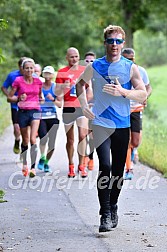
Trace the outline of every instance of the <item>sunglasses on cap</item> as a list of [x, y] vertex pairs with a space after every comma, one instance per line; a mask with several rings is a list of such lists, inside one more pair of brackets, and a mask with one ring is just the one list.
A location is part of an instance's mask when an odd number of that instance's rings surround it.
[[125, 41], [122, 39], [112, 38], [108, 38], [105, 40], [107, 44], [114, 44], [115, 41], [116, 43], [117, 44], [121, 44]]

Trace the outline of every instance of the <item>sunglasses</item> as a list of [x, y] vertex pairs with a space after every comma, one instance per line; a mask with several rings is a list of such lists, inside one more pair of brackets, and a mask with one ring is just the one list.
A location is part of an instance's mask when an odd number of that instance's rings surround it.
[[90, 62], [94, 62], [94, 60], [85, 60], [85, 62], [90, 63]]
[[125, 41], [122, 39], [112, 38], [108, 38], [105, 40], [107, 44], [114, 44], [115, 41], [116, 43], [117, 44], [121, 44]]
[[126, 58], [129, 60], [133, 61], [135, 59], [133, 58]]

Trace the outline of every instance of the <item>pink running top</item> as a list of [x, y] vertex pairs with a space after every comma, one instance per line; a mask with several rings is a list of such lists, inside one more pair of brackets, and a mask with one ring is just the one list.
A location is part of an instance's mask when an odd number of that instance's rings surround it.
[[18, 97], [23, 94], [26, 94], [27, 96], [25, 100], [26, 101], [20, 101], [18, 102], [18, 106], [20, 109], [31, 110], [35, 109], [40, 110], [40, 107], [39, 96], [42, 85], [42, 83], [40, 79], [38, 78], [33, 78], [33, 83], [29, 84], [25, 81], [23, 76], [20, 76], [16, 78], [12, 85], [13, 89], [14, 87], [18, 93]]

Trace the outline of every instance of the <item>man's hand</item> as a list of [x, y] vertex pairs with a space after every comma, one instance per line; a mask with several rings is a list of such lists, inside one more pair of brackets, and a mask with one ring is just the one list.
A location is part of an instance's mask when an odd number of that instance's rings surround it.
[[70, 84], [71, 84], [70, 80], [64, 80], [66, 81], [62, 84], [64, 85], [61, 85], [62, 90], [63, 89], [70, 88]]
[[115, 79], [115, 83], [111, 83], [111, 84], [108, 83], [104, 85], [102, 91], [114, 96], [122, 96], [121, 92], [123, 89], [117, 78]]

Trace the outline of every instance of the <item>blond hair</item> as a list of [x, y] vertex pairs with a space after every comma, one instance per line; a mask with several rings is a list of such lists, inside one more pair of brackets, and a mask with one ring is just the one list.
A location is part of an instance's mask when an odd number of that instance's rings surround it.
[[122, 34], [122, 38], [125, 39], [125, 32], [122, 28], [122, 27], [114, 25], [111, 25], [107, 26], [104, 30], [104, 38], [105, 40], [108, 36], [109, 35], [113, 33], [121, 33]]
[[22, 65], [21, 65], [24, 69], [25, 63], [29, 62], [33, 63], [33, 64], [35, 68], [35, 63], [33, 59], [31, 58], [26, 58], [22, 61]]

